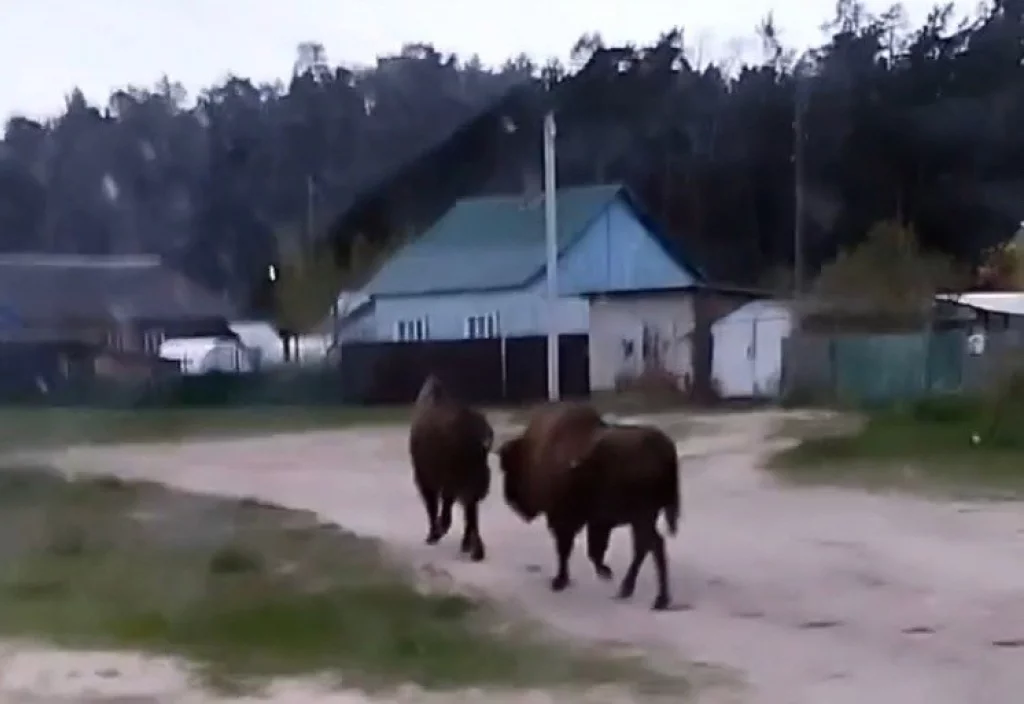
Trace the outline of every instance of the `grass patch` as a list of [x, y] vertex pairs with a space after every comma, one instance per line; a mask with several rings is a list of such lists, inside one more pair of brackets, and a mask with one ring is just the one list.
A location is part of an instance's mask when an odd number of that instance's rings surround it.
[[1024, 425], [1024, 405], [1010, 404], [995, 405], [988, 399], [964, 397], [938, 397], [911, 403], [902, 407], [870, 411], [858, 422], [847, 415], [821, 419], [797, 420], [782, 429], [783, 434], [801, 439], [801, 444], [775, 455], [770, 466], [787, 478], [795, 481], [852, 484], [881, 488], [942, 489], [981, 496], [1004, 497], [1024, 497], [1024, 435], [1019, 431]]
[[410, 412], [408, 407], [304, 407], [268, 406], [239, 408], [155, 409], [116, 410], [72, 407], [64, 408], [0, 408], [0, 448], [47, 447], [76, 444], [172, 441], [196, 437], [225, 437], [308, 430], [341, 428], [359, 424], [407, 422]]
[[238, 501], [176, 492], [159, 485], [98, 478], [70, 480], [40, 468], [0, 470], [0, 637], [40, 638], [69, 648], [112, 647], [186, 656], [216, 683], [238, 683], [254, 676], [332, 672], [343, 674], [346, 684], [377, 688], [410, 681], [426, 688], [624, 683], [643, 688], [678, 691], [684, 684], [648, 672], [638, 661], [572, 650], [529, 631], [507, 625], [489, 605], [460, 594], [431, 592], [415, 585], [410, 573], [388, 559], [376, 543], [318, 523], [312, 513], [287, 510], [253, 501]]

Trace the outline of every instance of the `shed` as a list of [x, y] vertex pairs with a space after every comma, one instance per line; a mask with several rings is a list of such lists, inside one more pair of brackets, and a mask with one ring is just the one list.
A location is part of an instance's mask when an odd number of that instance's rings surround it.
[[214, 372], [229, 373], [242, 373], [254, 371], [254, 365], [249, 352], [237, 339], [226, 337], [193, 337], [189, 338], [170, 338], [163, 341], [160, 346], [159, 355], [163, 359], [179, 363], [181, 372], [186, 375], [196, 375]]
[[749, 302], [717, 320], [711, 327], [712, 341], [712, 379], [718, 394], [726, 399], [753, 398], [776, 398], [781, 390], [783, 343], [793, 330], [793, 314], [789, 303], [772, 300], [757, 300]]

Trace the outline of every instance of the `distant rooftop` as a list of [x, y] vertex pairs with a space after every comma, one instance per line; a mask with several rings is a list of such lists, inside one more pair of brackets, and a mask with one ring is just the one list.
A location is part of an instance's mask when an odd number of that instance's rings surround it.
[[936, 296], [937, 299], [974, 308], [982, 311], [1015, 315], [1024, 315], [1024, 292], [1008, 291], [1010, 292], [973, 292], [958, 294], [940, 294]]
[[107, 268], [147, 268], [161, 266], [161, 258], [156, 255], [94, 255], [28, 252], [30, 253], [16, 253], [0, 254], [0, 266], [51, 266], [72, 268], [84, 267]]
[[164, 264], [158, 255], [92, 255], [37, 253], [0, 254], [0, 311], [11, 321], [67, 319], [89, 319], [101, 317], [179, 319], [203, 317], [227, 317], [233, 314], [232, 306], [220, 296]]

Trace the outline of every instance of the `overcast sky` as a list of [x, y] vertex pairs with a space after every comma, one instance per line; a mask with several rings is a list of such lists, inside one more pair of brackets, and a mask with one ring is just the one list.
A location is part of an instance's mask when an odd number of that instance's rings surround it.
[[[289, 75], [297, 43], [310, 39], [324, 44], [331, 62], [372, 64], [377, 55], [398, 49], [404, 41], [430, 41], [440, 50], [467, 56], [477, 52], [486, 63], [498, 63], [522, 51], [541, 61], [554, 55], [564, 59], [573, 42], [584, 32], [599, 31], [608, 43], [645, 42], [674, 25], [685, 26], [689, 45], [700, 47], [705, 58], [717, 58], [742, 52], [753, 57], [759, 49], [753, 31], [758, 21], [772, 9], [787, 45], [806, 46], [821, 42], [819, 25], [832, 15], [832, 0], [720, 0], [687, 2], [680, 0], [518, 0], [511, 2], [463, 0], [0, 0], [0, 118], [16, 112], [40, 117], [60, 110], [67, 92], [77, 84], [91, 100], [105, 103], [110, 89], [128, 84], [152, 86], [163, 73], [184, 84], [191, 94], [232, 72], [259, 80], [271, 80]], [[905, 4], [913, 21], [921, 20], [933, 0], [909, 0]], [[868, 8], [880, 11], [888, 2], [867, 0]]]

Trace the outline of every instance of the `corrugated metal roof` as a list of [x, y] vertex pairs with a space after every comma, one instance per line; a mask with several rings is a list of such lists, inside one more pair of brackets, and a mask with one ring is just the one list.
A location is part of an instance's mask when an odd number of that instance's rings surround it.
[[936, 296], [937, 299], [959, 304], [987, 312], [1000, 313], [1016, 315], [1024, 315], [1024, 292], [974, 292], [958, 294], [940, 294]]
[[228, 303], [198, 284], [166, 266], [156, 256], [99, 256], [47, 254], [13, 254], [0, 256], [0, 309], [23, 320], [92, 319], [111, 317], [174, 319], [193, 319], [205, 317], [229, 317], [233, 311]]
[[[545, 266], [545, 230], [543, 197], [526, 205], [521, 194], [509, 196], [491, 196], [461, 200], [424, 234], [398, 251], [377, 273], [363, 291], [370, 295], [404, 295], [513, 288], [522, 286], [540, 273]], [[558, 193], [558, 244], [561, 252], [581, 234], [590, 222], [603, 213], [622, 190], [621, 184], [560, 189]]]

